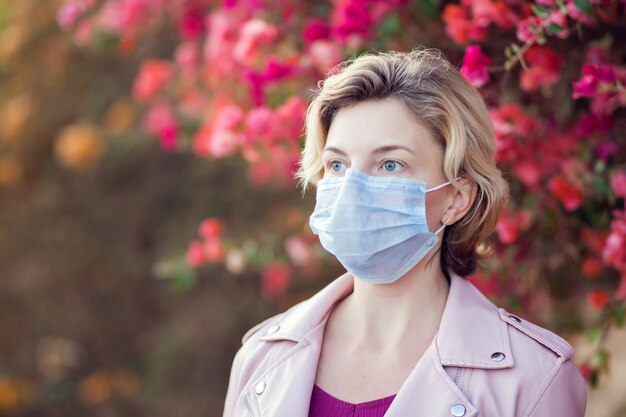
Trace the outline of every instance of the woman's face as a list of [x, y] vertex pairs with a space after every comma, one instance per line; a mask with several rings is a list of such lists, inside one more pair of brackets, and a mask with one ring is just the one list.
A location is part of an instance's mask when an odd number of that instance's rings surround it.
[[[343, 176], [346, 169], [350, 167], [369, 175], [396, 176], [424, 181], [428, 189], [446, 182], [442, 172], [442, 150], [428, 130], [420, 124], [407, 106], [397, 98], [364, 101], [350, 107], [340, 109], [336, 114], [331, 124], [323, 154], [324, 178]], [[434, 231], [440, 226], [443, 213], [450, 201], [452, 187], [449, 186], [426, 194], [427, 217], [430, 231]]]

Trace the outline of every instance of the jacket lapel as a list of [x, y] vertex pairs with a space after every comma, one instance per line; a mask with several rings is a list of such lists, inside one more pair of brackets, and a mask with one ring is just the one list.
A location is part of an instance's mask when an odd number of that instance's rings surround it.
[[[408, 411], [416, 415], [441, 416], [451, 416], [453, 407], [463, 410], [463, 417], [474, 417], [478, 412], [476, 408], [448, 375], [443, 366], [498, 369], [512, 367], [514, 362], [509, 341], [507, 324], [499, 318], [499, 309], [470, 282], [450, 272], [451, 283], [439, 330], [397, 394], [386, 413], [385, 417], [405, 417]], [[294, 306], [277, 323], [279, 330], [264, 335], [259, 339], [268, 343], [288, 340], [296, 343], [274, 362], [261, 377], [251, 381], [244, 393], [245, 399], [255, 417], [307, 417], [320, 354], [325, 323], [334, 304], [349, 294], [353, 289], [353, 276], [344, 273], [306, 301]]]

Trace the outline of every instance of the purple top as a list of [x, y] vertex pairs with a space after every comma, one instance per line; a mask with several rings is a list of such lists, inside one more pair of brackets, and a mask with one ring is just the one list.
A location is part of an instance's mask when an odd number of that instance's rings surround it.
[[355, 404], [338, 399], [325, 391], [318, 386], [314, 384], [308, 417], [383, 417], [388, 408], [396, 395], [381, 398]]

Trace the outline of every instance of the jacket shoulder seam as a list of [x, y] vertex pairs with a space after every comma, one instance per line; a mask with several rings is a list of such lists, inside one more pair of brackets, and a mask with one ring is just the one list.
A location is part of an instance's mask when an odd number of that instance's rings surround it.
[[557, 334], [551, 331], [526, 320], [520, 318], [521, 322], [519, 322], [510, 316], [518, 318], [520, 317], [513, 315], [503, 308], [499, 308], [501, 319], [518, 330], [536, 341], [542, 345], [548, 348], [564, 360], [570, 359], [573, 355], [573, 348], [567, 341]]

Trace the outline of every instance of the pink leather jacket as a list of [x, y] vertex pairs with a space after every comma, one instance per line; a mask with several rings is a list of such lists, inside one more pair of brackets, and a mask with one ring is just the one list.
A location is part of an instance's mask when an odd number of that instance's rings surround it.
[[[585, 380], [571, 359], [573, 352], [571, 345], [556, 334], [511, 314], [493, 304], [469, 281], [450, 272], [451, 285], [438, 332], [396, 395], [385, 416], [390, 417], [421, 416], [426, 417], [451, 416], [476, 417], [583, 417], [586, 407], [587, 393]], [[223, 417], [307, 417], [311, 394], [314, 383], [325, 323], [334, 304], [353, 290], [354, 276], [344, 273], [310, 298], [254, 326], [243, 335], [242, 344], [233, 361]]]

